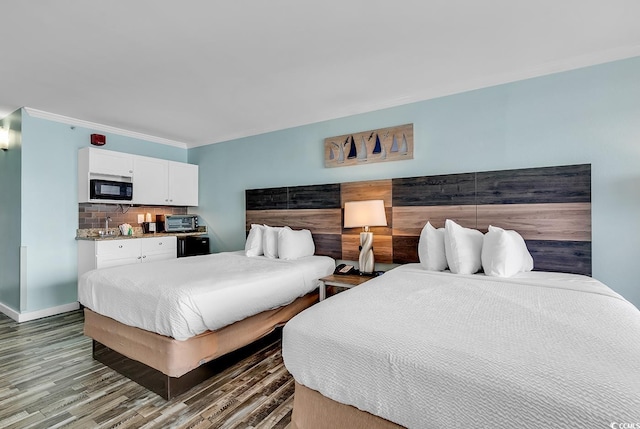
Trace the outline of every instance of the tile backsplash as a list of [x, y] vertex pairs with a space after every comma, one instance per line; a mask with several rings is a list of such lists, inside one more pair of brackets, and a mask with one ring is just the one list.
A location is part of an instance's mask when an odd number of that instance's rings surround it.
[[133, 206], [109, 204], [81, 203], [78, 210], [79, 222], [78, 229], [103, 228], [105, 224], [105, 219], [107, 216], [111, 217], [110, 228], [115, 228], [121, 224], [128, 223], [134, 227], [138, 227], [138, 214], [143, 214], [150, 213], [153, 221], [158, 214], [187, 214], [187, 207], [163, 206]]

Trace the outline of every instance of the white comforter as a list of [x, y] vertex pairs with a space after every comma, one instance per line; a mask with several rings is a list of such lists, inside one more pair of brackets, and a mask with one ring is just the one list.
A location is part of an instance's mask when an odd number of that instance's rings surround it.
[[467, 276], [423, 271], [417, 263], [397, 268], [363, 285], [326, 300], [298, 315], [285, 326], [283, 341], [284, 364], [298, 382], [336, 401], [350, 405], [411, 428], [608, 428], [613, 423], [640, 424], [640, 312], [631, 304], [599, 282], [588, 277], [553, 273], [526, 273], [510, 279], [498, 279], [481, 275]]
[[333, 272], [335, 263], [332, 258], [321, 256], [312, 256], [290, 261], [263, 257], [246, 257], [243, 252], [231, 252], [171, 260], [101, 269], [88, 272], [79, 279], [79, 302], [97, 313], [113, 318], [122, 323], [172, 337], [178, 340], [184, 340], [208, 330], [215, 330], [258, 313], [285, 305], [318, 287], [318, 279]]

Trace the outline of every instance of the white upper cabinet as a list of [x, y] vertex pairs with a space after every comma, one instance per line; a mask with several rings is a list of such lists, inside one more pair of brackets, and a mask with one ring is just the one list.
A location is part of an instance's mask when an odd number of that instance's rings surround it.
[[198, 206], [198, 172], [199, 170], [197, 165], [169, 161], [168, 167], [168, 186], [169, 204], [181, 206]]
[[134, 166], [135, 170], [133, 200], [135, 204], [164, 205], [168, 205], [168, 161], [149, 157], [136, 156], [134, 159]]
[[[133, 200], [125, 202], [132, 204], [155, 205], [198, 206], [198, 166], [189, 164], [93, 148], [84, 148], [79, 151], [78, 177], [79, 203], [100, 201], [89, 199], [89, 181], [93, 178], [107, 178], [118, 176], [125, 178], [133, 183]], [[101, 201], [110, 203], [115, 201]]]
[[89, 172], [97, 174], [127, 177], [132, 177], [134, 170], [134, 165], [132, 156], [128, 154], [91, 148], [85, 148], [88, 149]]
[[190, 164], [145, 157], [136, 156], [134, 164], [135, 171], [134, 180], [134, 195], [133, 200], [135, 204], [167, 205], [182, 206], [198, 206], [198, 166]]

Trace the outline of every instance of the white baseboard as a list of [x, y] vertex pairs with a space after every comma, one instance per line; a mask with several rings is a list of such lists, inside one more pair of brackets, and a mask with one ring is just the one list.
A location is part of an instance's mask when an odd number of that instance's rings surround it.
[[21, 313], [1, 303], [0, 304], [0, 311], [12, 319], [20, 323], [46, 317], [64, 313], [79, 309], [79, 305], [78, 301], [73, 303], [66, 304], [59, 306], [53, 307], [35, 311]]
[[18, 321], [20, 313], [9, 307], [1, 303], [0, 304], [0, 311], [15, 321]]

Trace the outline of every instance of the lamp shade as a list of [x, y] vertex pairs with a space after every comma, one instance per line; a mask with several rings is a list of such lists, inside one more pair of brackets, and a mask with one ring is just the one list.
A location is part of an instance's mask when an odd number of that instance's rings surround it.
[[345, 202], [344, 211], [344, 227], [347, 228], [366, 227], [375, 226], [386, 226], [387, 222], [383, 200], [369, 200], [367, 201]]

